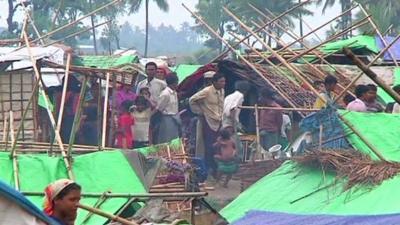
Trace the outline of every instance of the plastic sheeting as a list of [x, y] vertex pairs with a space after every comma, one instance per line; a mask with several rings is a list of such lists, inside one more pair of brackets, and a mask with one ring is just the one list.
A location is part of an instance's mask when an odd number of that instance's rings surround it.
[[177, 66], [169, 69], [173, 70], [172, 71], [176, 72], [179, 79], [179, 82], [181, 82], [188, 77], [198, 70], [203, 65], [193, 65], [181, 64]]
[[[398, 39], [395, 44], [390, 47], [388, 51], [385, 52], [384, 56], [384, 60], [389, 61], [393, 61], [393, 59], [390, 54], [390, 52], [393, 56], [395, 60], [400, 60], [400, 42]], [[381, 50], [385, 48], [386, 45], [383, 43], [382, 39], [378, 36], [376, 36], [375, 39], [377, 47]], [[384, 38], [387, 44], [391, 44], [395, 39], [395, 37], [389, 36], [385, 36]]]
[[400, 214], [385, 215], [373, 216], [343, 216], [321, 215], [303, 215], [280, 213], [257, 211], [251, 211], [242, 218], [236, 222], [231, 225], [262, 225], [266, 224], [271, 225], [323, 225], [331, 224], [338, 225], [349, 225], [347, 224], [356, 225], [391, 225], [398, 224], [400, 220]]
[[[73, 172], [77, 183], [81, 185], [84, 193], [102, 193], [109, 190], [113, 193], [145, 193], [146, 191], [142, 182], [121, 151], [103, 151], [74, 157], [73, 166]], [[44, 188], [53, 181], [62, 178], [67, 178], [67, 172], [63, 161], [61, 157], [52, 157], [42, 154], [38, 154], [32, 155], [28, 154], [18, 155], [20, 189], [23, 191], [43, 192]], [[12, 162], [8, 152], [0, 152], [0, 178], [12, 186], [14, 185]], [[119, 209], [128, 201], [128, 198], [109, 198], [101, 205], [100, 209], [111, 213], [115, 213]], [[42, 208], [43, 200], [43, 196], [28, 196], [28, 199], [32, 201], [38, 208]], [[102, 224], [107, 220], [102, 217], [94, 215], [86, 224]], [[86, 197], [81, 199], [81, 203], [92, 206], [97, 202], [98, 198], [88, 198]], [[76, 223], [79, 224], [89, 212], [79, 209]]]
[[327, 54], [335, 52], [340, 51], [345, 47], [351, 48], [353, 49], [366, 48], [371, 51], [377, 54], [380, 50], [377, 45], [373, 36], [363, 35], [358, 35], [358, 36], [351, 38], [328, 43], [322, 46], [319, 50]]

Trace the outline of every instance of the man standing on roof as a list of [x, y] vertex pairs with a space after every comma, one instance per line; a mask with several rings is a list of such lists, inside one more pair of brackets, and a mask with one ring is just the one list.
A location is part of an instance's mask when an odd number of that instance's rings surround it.
[[71, 180], [67, 179], [60, 179], [51, 184], [48, 185], [45, 189], [44, 212], [51, 218], [57, 222], [61, 225], [74, 225], [75, 220], [77, 215], [78, 204], [81, 198], [81, 188], [78, 184]]
[[314, 104], [314, 108], [319, 109], [325, 108], [328, 105], [334, 105], [334, 102], [335, 96], [333, 92], [335, 89], [337, 84], [337, 80], [334, 76], [330, 75], [329, 75], [325, 78], [324, 83], [325, 90], [324, 91], [320, 93], [319, 97], [317, 99]]
[[[215, 142], [218, 135], [218, 132], [221, 127], [224, 99], [224, 89], [226, 80], [222, 73], [216, 73], [213, 77], [212, 81], [212, 85], [206, 87], [198, 92], [190, 98], [189, 103], [191, 110], [195, 113], [199, 115], [199, 122], [202, 126], [201, 132], [197, 134], [197, 143], [202, 139], [204, 143], [204, 150], [196, 144], [196, 155], [200, 156], [204, 154], [205, 161], [207, 168], [212, 170], [212, 175], [216, 177], [217, 167], [213, 157], [214, 155], [214, 150], [213, 145]], [[203, 150], [205, 152], [198, 152]]]
[[144, 87], [148, 87], [151, 95], [150, 99], [156, 103], [161, 93], [167, 85], [164, 81], [156, 78], [157, 72], [157, 67], [156, 63], [152, 62], [148, 62], [145, 67], [147, 77], [148, 78], [138, 83], [136, 93], [139, 94], [140, 90]]

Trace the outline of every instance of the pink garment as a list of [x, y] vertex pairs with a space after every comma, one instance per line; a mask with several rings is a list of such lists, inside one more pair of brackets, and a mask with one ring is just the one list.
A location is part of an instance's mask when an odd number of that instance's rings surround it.
[[116, 96], [116, 106], [121, 112], [121, 106], [123, 102], [128, 100], [134, 102], [137, 97], [136, 93], [135, 93], [132, 91], [131, 90], [127, 91], [123, 89], [121, 89], [117, 91]]
[[350, 111], [363, 112], [367, 112], [367, 108], [365, 103], [361, 100], [357, 98], [357, 99], [354, 100], [347, 105], [346, 109]]

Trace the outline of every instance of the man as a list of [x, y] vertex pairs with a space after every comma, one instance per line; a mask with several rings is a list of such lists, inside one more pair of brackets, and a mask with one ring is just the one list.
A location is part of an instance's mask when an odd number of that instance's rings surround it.
[[365, 85], [368, 87], [367, 98], [365, 103], [367, 108], [367, 111], [370, 112], [383, 112], [384, 110], [383, 106], [377, 101], [377, 86], [373, 84], [367, 84], [369, 85]]
[[213, 71], [207, 71], [209, 72], [205, 72], [203, 76], [204, 76], [204, 87], [206, 87], [212, 85], [212, 79], [215, 74], [215, 72]]
[[81, 188], [78, 184], [71, 180], [65, 179], [60, 179], [51, 184], [47, 186], [45, 190], [44, 211], [47, 215], [57, 222], [62, 225], [74, 225], [75, 220], [77, 215], [78, 204], [81, 198]]
[[322, 92], [321, 92], [319, 96], [314, 104], [314, 108], [319, 109], [325, 108], [328, 105], [333, 105], [334, 103], [334, 95], [333, 91], [335, 90], [337, 84], [337, 80], [334, 76], [330, 75], [329, 75], [325, 78], [324, 83], [325, 90]]
[[222, 122], [222, 127], [230, 132], [230, 134], [235, 141], [236, 145], [239, 155], [241, 155], [241, 148], [240, 141], [238, 136], [237, 131], [240, 126], [239, 116], [241, 111], [240, 107], [242, 106], [244, 99], [244, 95], [248, 92], [249, 88], [249, 83], [246, 81], [237, 81], [235, 84], [235, 92], [227, 96], [224, 101], [223, 117]]
[[148, 62], [145, 67], [147, 77], [148, 78], [138, 83], [136, 93], [139, 94], [141, 89], [144, 87], [148, 87], [151, 95], [150, 97], [152, 101], [157, 102], [158, 99], [162, 91], [167, 85], [165, 82], [159, 79], [155, 78], [155, 77], [157, 73], [157, 67], [156, 63], [152, 62]]
[[222, 73], [216, 73], [213, 77], [212, 81], [212, 85], [206, 87], [198, 92], [189, 99], [189, 104], [191, 108], [192, 112], [201, 115], [198, 123], [202, 125], [202, 129], [198, 130], [196, 142], [202, 142], [198, 139], [203, 139], [204, 146], [196, 146], [196, 156], [204, 156], [207, 168], [212, 170], [212, 175], [216, 177], [217, 167], [213, 157], [214, 155], [213, 144], [215, 143], [219, 129], [220, 129], [221, 125], [223, 111], [224, 97], [224, 89], [226, 80]]
[[355, 93], [357, 98], [351, 102], [347, 105], [346, 109], [350, 111], [363, 112], [367, 112], [367, 107], [365, 103], [367, 101], [368, 97], [367, 97], [368, 95], [369, 87], [365, 85], [357, 85], [355, 89]]
[[176, 90], [178, 85], [178, 78], [176, 74], [172, 73], [166, 76], [166, 81], [168, 86], [162, 91], [159, 100], [158, 104], [157, 109], [161, 114], [161, 116], [158, 135], [155, 139], [155, 144], [167, 143], [176, 138], [180, 136], [180, 121], [178, 113], [178, 98]]
[[274, 96], [274, 92], [269, 89], [263, 89], [261, 92], [261, 96], [260, 100], [261, 106], [266, 107], [275, 108], [277, 109], [264, 109], [260, 110], [259, 122], [260, 132], [260, 139], [261, 145], [264, 149], [268, 151], [271, 147], [278, 144], [280, 139], [282, 126], [283, 122], [283, 113], [281, 109], [280, 111], [281, 106], [275, 102]]

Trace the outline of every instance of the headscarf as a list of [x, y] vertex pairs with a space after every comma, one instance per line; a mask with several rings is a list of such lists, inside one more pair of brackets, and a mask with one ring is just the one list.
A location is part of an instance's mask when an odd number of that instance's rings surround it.
[[44, 211], [47, 215], [52, 216], [54, 212], [54, 203], [53, 201], [58, 194], [68, 186], [71, 184], [75, 183], [74, 181], [67, 179], [60, 179], [50, 184], [46, 187], [44, 191], [45, 193], [44, 206], [43, 204]]

